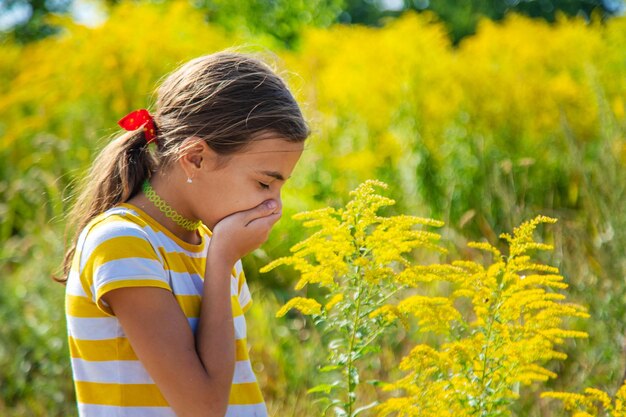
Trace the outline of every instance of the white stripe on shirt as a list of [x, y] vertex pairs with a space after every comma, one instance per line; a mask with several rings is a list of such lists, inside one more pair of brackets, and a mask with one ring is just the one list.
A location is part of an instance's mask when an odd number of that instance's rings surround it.
[[127, 360], [121, 361], [117, 360], [105, 361], [88, 361], [77, 358], [72, 358], [71, 362], [74, 373], [74, 379], [78, 381], [87, 382], [120, 384], [154, 384], [154, 382], [139, 360]]
[[67, 295], [88, 297], [84, 290], [79, 274], [75, 270], [71, 269], [69, 273], [66, 285], [66, 291]]
[[267, 417], [268, 414], [267, 409], [264, 403], [258, 403], [260, 404], [240, 405], [229, 405], [226, 413], [224, 417]]
[[68, 322], [68, 327], [69, 335], [75, 339], [84, 340], [99, 340], [112, 339], [126, 336], [122, 329], [117, 318], [113, 317], [89, 318], [72, 317]]
[[143, 417], [147, 416], [154, 417], [177, 417], [173, 410], [169, 407], [124, 407], [105, 405], [87, 404], [79, 403], [78, 405], [79, 415], [94, 417]]
[[[98, 278], [104, 277], [106, 284], [117, 281], [131, 280], [150, 279], [158, 280], [164, 282], [169, 286], [167, 274], [164, 269], [162, 264], [157, 260], [142, 258], [123, 258], [106, 262], [96, 268], [94, 275], [94, 286], [98, 287], [102, 285]], [[129, 271], [132, 271], [132, 275], [129, 275]]]
[[235, 368], [233, 380], [233, 384], [246, 383], [257, 382], [256, 378], [251, 366], [251, 363], [248, 359], [243, 361], [237, 361], [235, 364]]

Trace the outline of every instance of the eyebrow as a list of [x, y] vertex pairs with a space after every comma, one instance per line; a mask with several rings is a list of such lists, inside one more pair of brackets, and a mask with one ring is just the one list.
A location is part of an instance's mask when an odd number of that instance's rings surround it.
[[284, 181], [285, 179], [282, 175], [281, 173], [274, 171], [258, 171], [260, 174], [274, 178], [278, 180]]

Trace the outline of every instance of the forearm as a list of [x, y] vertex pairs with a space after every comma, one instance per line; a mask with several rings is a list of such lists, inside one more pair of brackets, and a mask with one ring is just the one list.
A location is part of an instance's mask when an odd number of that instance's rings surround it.
[[222, 399], [225, 411], [228, 402], [235, 364], [235, 349], [234, 330], [231, 301], [231, 276], [232, 266], [215, 256], [209, 251], [205, 272], [203, 296], [199, 320], [196, 335], [196, 349], [214, 388], [216, 397]]

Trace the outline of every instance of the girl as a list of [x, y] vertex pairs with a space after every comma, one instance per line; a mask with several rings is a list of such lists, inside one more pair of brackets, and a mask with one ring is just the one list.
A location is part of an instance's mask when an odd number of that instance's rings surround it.
[[280, 191], [303, 151], [303, 141], [311, 134], [297, 104], [283, 80], [268, 65], [251, 56], [226, 51], [191, 60], [167, 77], [159, 88], [155, 115], [143, 109], [130, 114], [119, 122], [128, 132], [106, 146], [96, 159], [68, 219], [79, 228], [64, 263], [67, 276], [66, 311], [72, 368], [80, 417], [157, 417], [267, 416], [267, 411], [248, 358], [244, 313], [251, 305], [250, 295], [239, 259], [262, 244], [281, 215]]

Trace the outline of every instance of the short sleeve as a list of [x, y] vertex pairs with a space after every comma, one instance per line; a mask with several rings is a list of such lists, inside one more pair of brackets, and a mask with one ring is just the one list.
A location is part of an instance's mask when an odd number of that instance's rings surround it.
[[238, 300], [243, 312], [246, 313], [251, 306], [252, 302], [251, 294], [246, 280], [245, 274], [240, 260], [235, 266], [235, 270], [237, 274], [238, 288]]
[[104, 222], [95, 226], [86, 237], [81, 256], [81, 276], [90, 285], [93, 300], [101, 311], [109, 315], [113, 315], [112, 311], [102, 298], [103, 295], [115, 289], [127, 287], [157, 287], [172, 291], [167, 274], [160, 256], [148, 239], [147, 235], [140, 226], [128, 221], [117, 220]]

